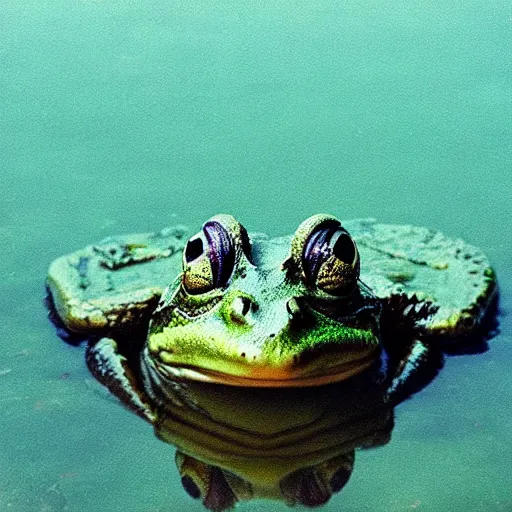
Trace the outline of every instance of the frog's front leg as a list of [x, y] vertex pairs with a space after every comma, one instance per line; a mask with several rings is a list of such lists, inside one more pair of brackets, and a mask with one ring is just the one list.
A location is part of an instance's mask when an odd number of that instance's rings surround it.
[[420, 339], [414, 339], [407, 352], [400, 361], [389, 364], [389, 374], [391, 382], [388, 388], [388, 393], [390, 398], [397, 403], [402, 401], [423, 388], [432, 381], [442, 367], [444, 361], [442, 353], [438, 347], [426, 343]]
[[123, 403], [128, 408], [144, 419], [153, 424], [156, 420], [156, 415], [151, 406], [149, 400], [144, 391], [140, 389], [140, 386], [133, 372], [128, 365], [126, 357], [119, 353], [116, 341], [110, 338], [102, 338], [96, 343], [88, 346], [86, 352], [86, 363], [92, 375]]

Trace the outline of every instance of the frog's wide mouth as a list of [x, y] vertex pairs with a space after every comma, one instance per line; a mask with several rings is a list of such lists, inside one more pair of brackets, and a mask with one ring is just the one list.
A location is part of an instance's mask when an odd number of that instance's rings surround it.
[[[314, 354], [307, 362], [296, 364], [283, 364], [279, 366], [261, 363], [238, 365], [210, 362], [206, 365], [196, 364], [181, 364], [177, 362], [162, 362], [160, 358], [149, 358], [152, 366], [161, 376], [170, 380], [182, 379], [242, 387], [297, 387], [318, 386], [342, 381], [362, 372], [371, 366], [376, 360], [381, 352], [378, 344], [369, 344], [364, 346], [350, 344], [351, 346], [336, 347], [332, 350], [324, 350], [315, 357]], [[225, 366], [226, 370], [217, 368], [214, 366]]]

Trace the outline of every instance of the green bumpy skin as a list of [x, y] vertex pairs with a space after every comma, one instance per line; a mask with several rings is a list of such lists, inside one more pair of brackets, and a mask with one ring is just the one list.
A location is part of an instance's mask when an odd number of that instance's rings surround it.
[[[352, 311], [354, 299], [361, 300], [362, 291], [357, 285], [348, 297], [331, 297], [326, 302], [325, 293], [311, 288], [311, 280], [303, 279], [301, 263], [302, 245], [288, 237], [270, 242], [265, 238], [252, 240], [250, 255], [239, 249], [238, 229], [233, 236], [234, 269], [226, 287], [207, 289], [210, 274], [205, 261], [208, 256], [206, 249], [191, 263], [184, 256], [184, 276], [180, 283], [167, 289], [153, 316], [147, 341], [146, 364], [152, 365], [160, 374], [227, 384], [251, 386], [298, 386], [331, 382], [344, 379], [367, 368], [379, 355], [378, 326], [378, 310], [364, 316]], [[191, 293], [185, 283], [197, 284], [201, 293]], [[314, 306], [321, 299], [325, 310], [321, 312]], [[200, 272], [200, 278], [186, 276], [188, 272], [193, 272]], [[307, 241], [302, 229], [298, 233]]]

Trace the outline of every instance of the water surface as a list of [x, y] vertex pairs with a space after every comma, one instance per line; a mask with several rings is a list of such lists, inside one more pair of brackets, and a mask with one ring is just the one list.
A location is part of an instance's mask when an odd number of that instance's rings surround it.
[[[484, 247], [498, 272], [502, 295], [501, 332], [484, 355], [450, 358], [436, 382], [397, 410], [393, 441], [384, 448], [358, 453], [355, 471], [347, 487], [323, 510], [368, 511], [512, 511], [511, 436], [512, 425], [511, 364], [512, 329], [510, 312], [512, 292], [510, 223], [512, 218], [510, 8], [506, 1], [378, 2], [373, 1], [244, 3], [226, 1], [130, 2], [119, 0], [22, 0], [0, 4], [0, 241], [2, 248], [0, 263], [0, 376], [1, 402], [0, 509], [16, 512], [51, 510], [156, 512], [177, 509], [202, 510], [181, 490], [172, 449], [154, 438], [151, 428], [109, 399], [92, 380], [83, 365], [82, 349], [63, 345], [48, 322], [42, 300], [47, 265], [53, 258], [113, 233], [152, 230], [177, 222], [197, 227], [214, 212], [234, 213], [251, 231], [266, 231], [273, 235], [289, 233], [308, 215], [325, 210], [343, 218], [375, 217], [382, 221], [426, 225]], [[241, 510], [270, 510], [268, 502], [242, 505]]]

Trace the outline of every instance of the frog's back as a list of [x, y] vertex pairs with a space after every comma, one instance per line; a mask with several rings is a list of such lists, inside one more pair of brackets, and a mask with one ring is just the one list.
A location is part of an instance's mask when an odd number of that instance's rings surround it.
[[418, 226], [381, 224], [371, 219], [346, 221], [344, 225], [356, 240], [361, 256], [361, 280], [370, 287], [376, 296], [385, 300], [390, 300], [394, 297], [403, 296], [411, 299], [418, 298], [420, 306], [424, 301], [431, 302], [437, 311], [425, 324], [432, 333], [458, 336], [470, 333], [481, 321], [488, 309], [496, 290], [496, 278], [488, 259], [481, 250], [459, 239], [449, 238], [438, 231]]
[[148, 233], [116, 236], [107, 238], [98, 243], [61, 257], [50, 263], [47, 283], [56, 311], [67, 329], [73, 332], [92, 334], [101, 334], [121, 329], [126, 330], [147, 322], [165, 287], [179, 274], [181, 267], [181, 255], [187, 235], [185, 227], [178, 226], [165, 229], [157, 233]]

